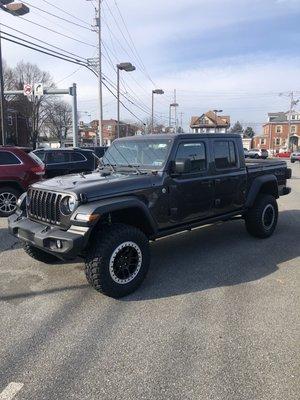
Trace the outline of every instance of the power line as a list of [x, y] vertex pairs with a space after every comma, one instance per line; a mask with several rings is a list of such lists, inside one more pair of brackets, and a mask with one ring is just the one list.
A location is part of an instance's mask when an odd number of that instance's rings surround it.
[[[3, 31], [1, 31], [1, 35], [2, 34], [15, 38], [13, 39], [17, 39], [29, 44], [31, 44], [35, 46], [44, 50], [50, 51], [55, 54], [57, 54], [64, 57], [72, 59], [78, 62], [82, 62], [81, 60], [73, 57], [71, 57], [62, 53], [58, 52], [54, 50], [49, 49], [45, 47], [34, 43], [27, 40], [11, 34], [7, 33]], [[5, 37], [4, 38], [5, 40]]]
[[56, 14], [50, 12], [36, 6], [26, 1], [23, 1], [23, 3], [42, 12], [52, 16], [63, 21], [76, 26], [90, 31], [91, 29], [87, 27], [69, 20], [65, 18], [61, 17]]
[[55, 8], [69, 16], [70, 16], [75, 19], [89, 26], [90, 26], [90, 24], [74, 15], [67, 11], [63, 9], [58, 6], [53, 4], [50, 2], [46, 0], [41, 0], [45, 3]]
[[19, 33], [23, 35], [46, 45], [62, 51], [71, 55], [82, 59], [85, 61], [87, 60], [84, 58], [66, 50], [51, 44], [35, 37], [31, 35], [24, 33], [23, 32], [16, 29], [12, 28], [11, 27], [7, 25], [2, 23], [1, 25], [6, 27], [7, 28]]
[[25, 17], [20, 16], [18, 17], [36, 26], [38, 26], [42, 28], [52, 32], [59, 35], [67, 38], [80, 43], [86, 45], [90, 47], [96, 48], [96, 46], [86, 42], [80, 40], [70, 36], [57, 31], [50, 28], [37, 23], [37, 22], [32, 21], [25, 18]]
[[130, 33], [127, 25], [121, 12], [117, 2], [118, 1], [114, 0], [114, 3], [118, 11], [120, 17], [122, 21], [128, 35], [130, 41], [140, 62], [148, 78], [152, 83], [155, 87], [156, 85], [154, 81], [153, 81], [146, 68], [138, 52], [134, 42]]

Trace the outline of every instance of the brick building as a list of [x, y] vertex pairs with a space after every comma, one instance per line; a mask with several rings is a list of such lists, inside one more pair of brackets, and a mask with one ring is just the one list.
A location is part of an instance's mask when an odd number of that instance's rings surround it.
[[[106, 145], [110, 145], [117, 137], [117, 120], [111, 119], [109, 120], [103, 120], [103, 144]], [[137, 132], [138, 128], [135, 125], [122, 122], [120, 122], [120, 137], [134, 136]], [[99, 124], [99, 120], [95, 120], [91, 122], [91, 132], [97, 132]]]
[[190, 126], [193, 133], [226, 133], [230, 127], [230, 116], [224, 116], [218, 115], [213, 111], [208, 111], [208, 112], [199, 116], [194, 116], [191, 118], [191, 122]]
[[293, 151], [300, 147], [300, 113], [295, 111], [294, 110], [290, 117], [289, 112], [268, 113], [268, 122], [263, 125], [263, 134], [259, 136], [254, 136], [252, 148], [266, 149], [275, 154], [283, 151], [287, 150], [288, 137], [290, 137], [290, 145]]

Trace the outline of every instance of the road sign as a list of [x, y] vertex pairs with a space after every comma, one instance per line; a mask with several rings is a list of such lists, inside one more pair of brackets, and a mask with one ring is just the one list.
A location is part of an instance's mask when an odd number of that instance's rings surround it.
[[31, 96], [33, 93], [33, 89], [32, 85], [28, 84], [24, 84], [23, 91], [24, 91], [24, 95], [27, 96]]
[[35, 84], [34, 89], [34, 95], [39, 98], [43, 96], [44, 92], [43, 84], [39, 83], [37, 84]]

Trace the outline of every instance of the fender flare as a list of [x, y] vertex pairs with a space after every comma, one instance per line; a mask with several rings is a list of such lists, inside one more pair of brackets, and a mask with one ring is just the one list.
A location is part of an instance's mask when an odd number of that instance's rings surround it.
[[263, 185], [267, 183], [271, 183], [275, 185], [276, 189], [275, 197], [277, 198], [279, 197], [278, 192], [278, 182], [276, 176], [271, 174], [267, 174], [269, 175], [258, 176], [260, 177], [255, 178], [251, 185], [251, 187], [248, 193], [246, 201], [246, 208], [252, 207], [254, 203], [256, 198], [260, 191]]
[[137, 198], [135, 197], [126, 196], [126, 197], [111, 198], [107, 199], [100, 200], [85, 204], [80, 205], [73, 214], [72, 219], [72, 224], [76, 225], [75, 215], [79, 213], [82, 214], [106, 214], [110, 212], [132, 208], [137, 208], [141, 210], [147, 219], [147, 223], [148, 222], [153, 233], [157, 233], [157, 224], [154, 219], [145, 203]]

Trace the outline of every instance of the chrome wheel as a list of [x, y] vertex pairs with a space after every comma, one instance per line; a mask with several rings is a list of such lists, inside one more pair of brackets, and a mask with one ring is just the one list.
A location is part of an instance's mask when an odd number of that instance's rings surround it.
[[133, 242], [129, 241], [121, 244], [115, 249], [110, 259], [109, 268], [110, 275], [113, 280], [117, 283], [123, 285], [133, 281], [138, 274], [141, 268], [143, 259], [141, 250], [139, 246]]
[[1, 193], [0, 194], [0, 212], [4, 214], [9, 214], [13, 213], [16, 209], [17, 200], [17, 196], [14, 194], [10, 192], [3, 192]]
[[262, 215], [262, 223], [265, 229], [267, 230], [271, 229], [274, 223], [275, 219], [275, 210], [272, 204], [268, 204], [264, 209]]

